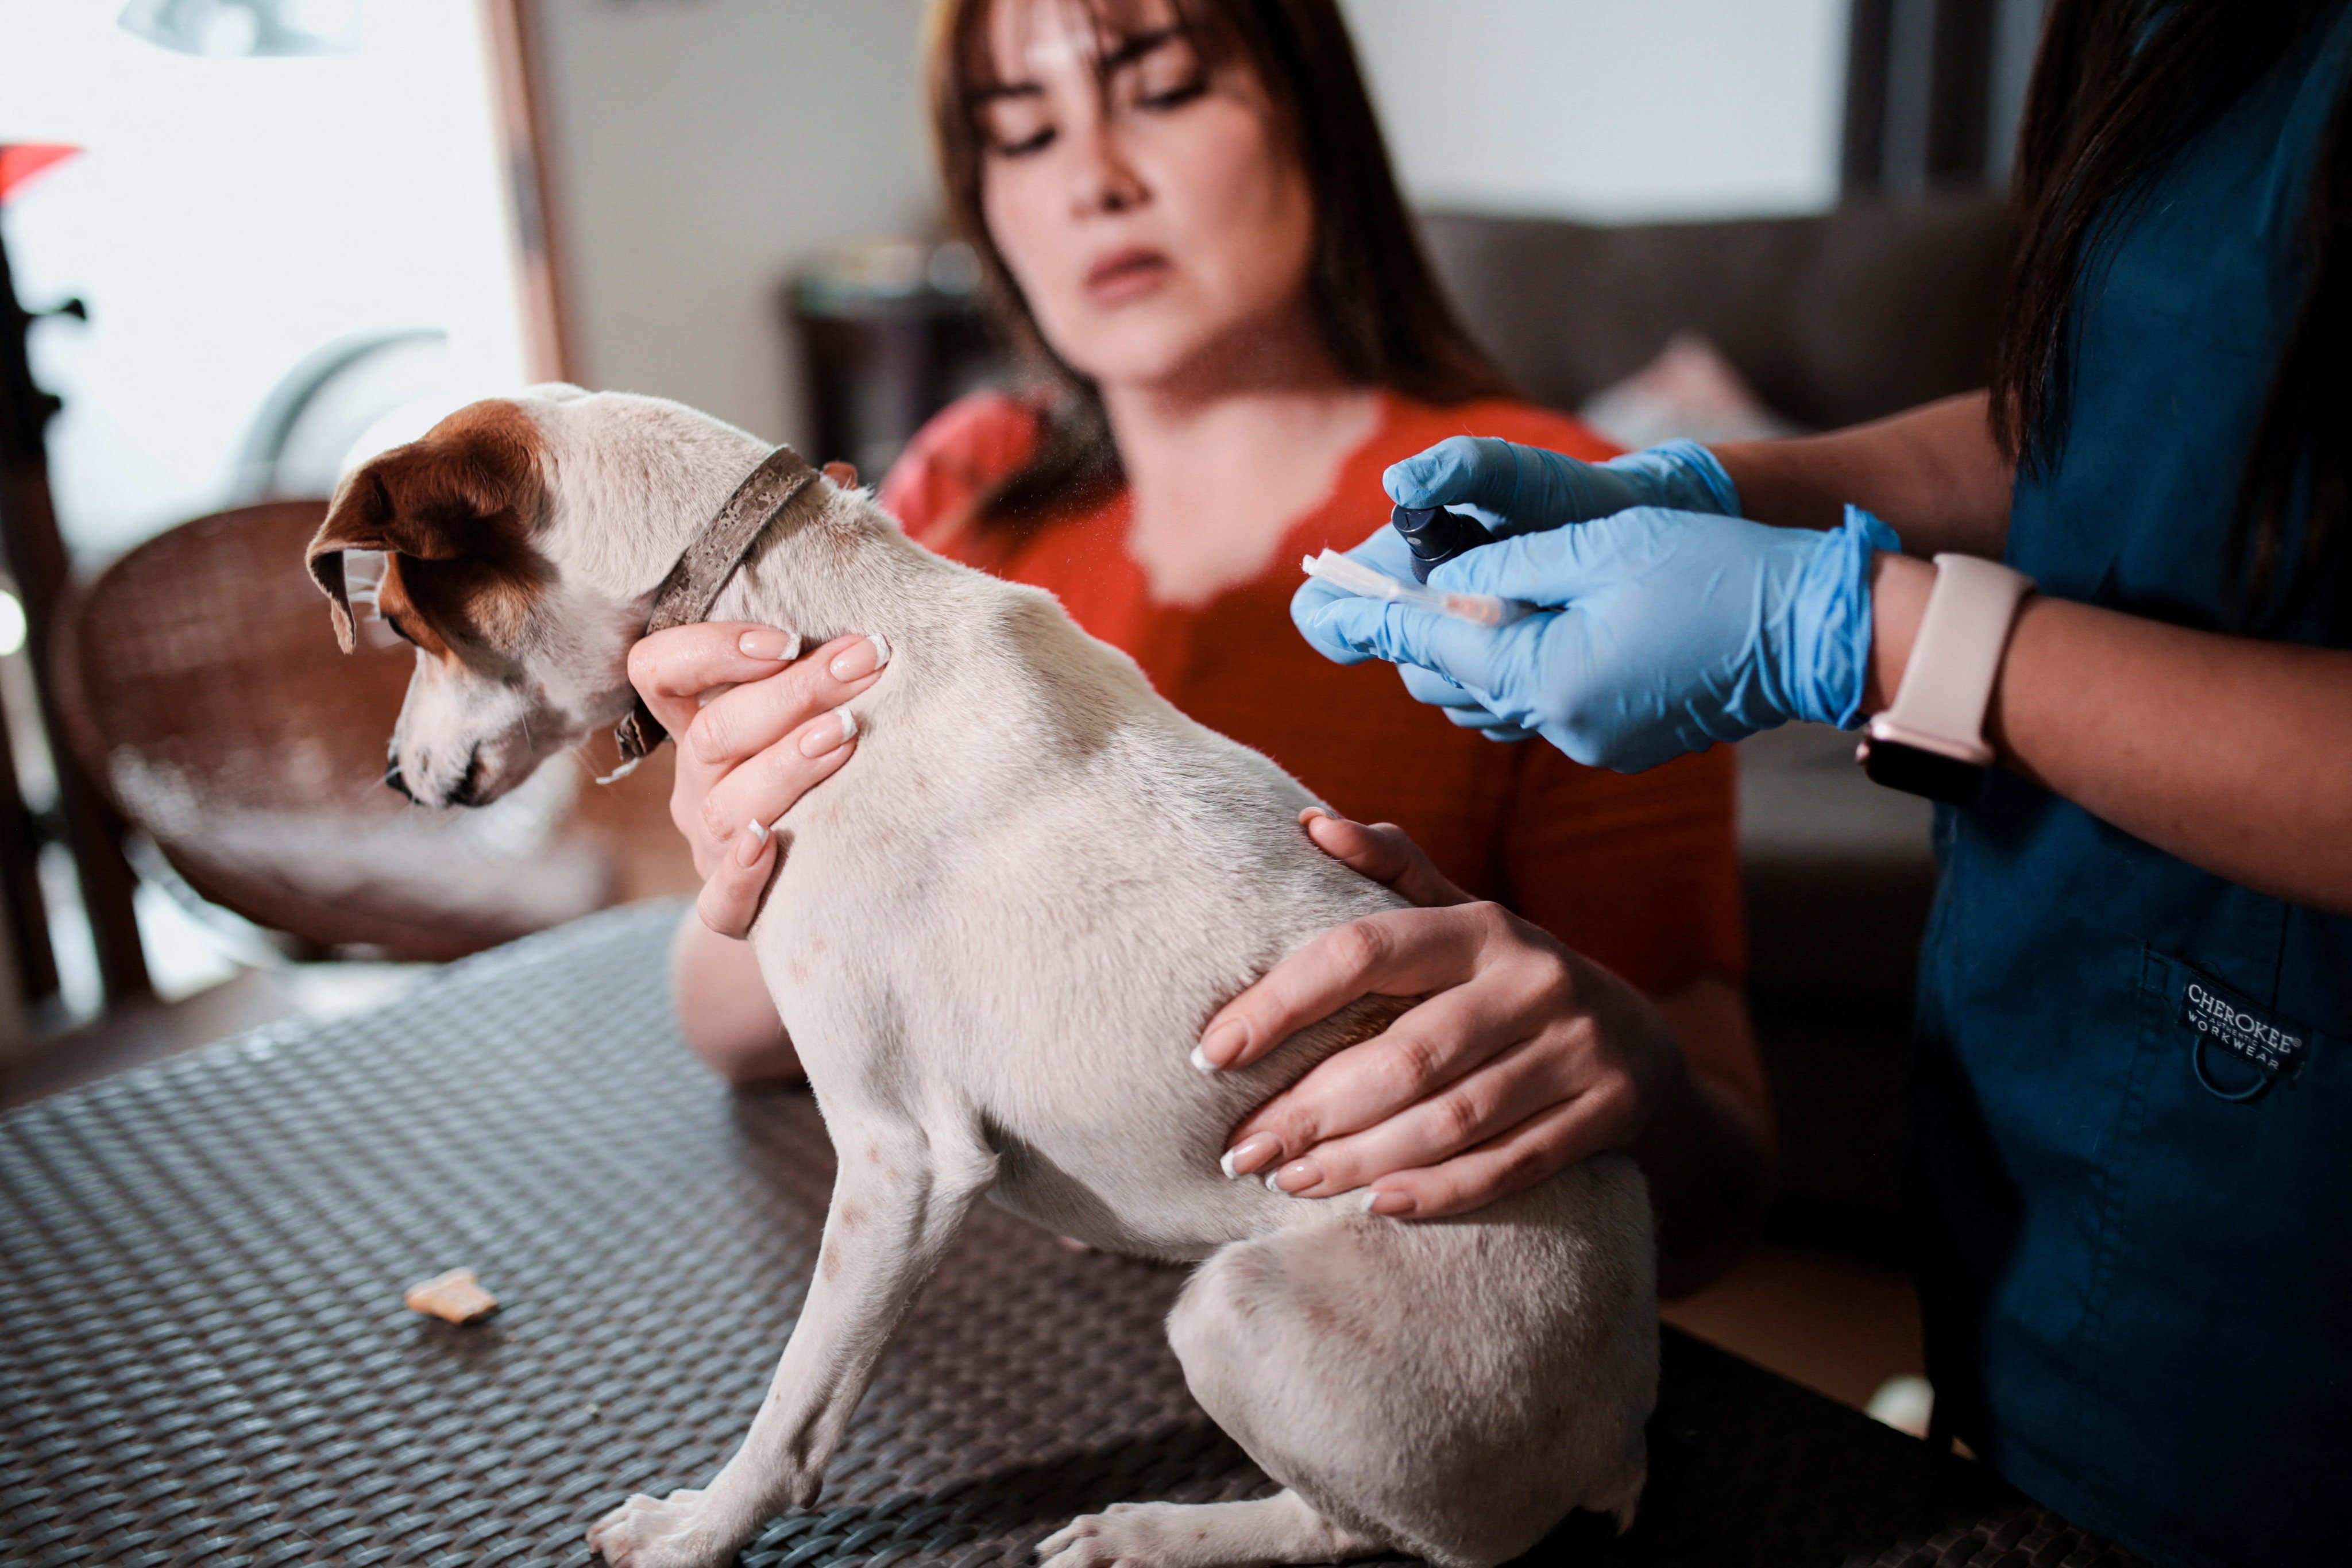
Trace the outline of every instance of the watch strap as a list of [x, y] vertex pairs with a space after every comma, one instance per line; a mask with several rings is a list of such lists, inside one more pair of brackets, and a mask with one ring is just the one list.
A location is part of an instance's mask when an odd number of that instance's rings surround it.
[[2020, 603], [2034, 588], [2032, 579], [2005, 565], [1969, 555], [1945, 553], [1934, 557], [1937, 574], [1907, 658], [1905, 673], [1894, 704], [1870, 722], [1872, 738], [1897, 742], [1980, 766], [1991, 763], [1994, 753], [1983, 737], [1984, 719]]

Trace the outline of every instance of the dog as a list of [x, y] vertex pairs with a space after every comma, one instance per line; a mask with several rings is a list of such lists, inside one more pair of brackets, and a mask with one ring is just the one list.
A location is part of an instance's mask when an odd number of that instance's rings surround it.
[[[1359, 1194], [1302, 1201], [1219, 1169], [1228, 1129], [1333, 1051], [1380, 1031], [1408, 1002], [1368, 997], [1244, 1069], [1204, 1075], [1189, 1058], [1212, 1013], [1314, 934], [1405, 901], [1321, 853], [1298, 825], [1313, 796], [1270, 761], [1180, 714], [1126, 656], [1084, 634], [1049, 595], [950, 563], [913, 543], [867, 494], [821, 478], [804, 522], [756, 543], [709, 610], [824, 640], [850, 631], [884, 634], [894, 654], [883, 679], [856, 700], [857, 755], [775, 825], [784, 853], [750, 940], [835, 1142], [839, 1170], [807, 1299], [748, 1436], [705, 1489], [633, 1497], [593, 1525], [588, 1541], [616, 1568], [720, 1564], [782, 1509], [809, 1507], [896, 1323], [981, 1195], [1095, 1247], [1198, 1265], [1169, 1318], [1169, 1335], [1196, 1400], [1285, 1490], [1251, 1502], [1123, 1504], [1074, 1521], [1038, 1547], [1045, 1568], [1213, 1568], [1409, 1552], [1447, 1568], [1485, 1568], [1521, 1553], [1579, 1506], [1630, 1521], [1643, 1481], [1657, 1362], [1654, 1240], [1645, 1184], [1626, 1157], [1604, 1153], [1466, 1216], [1419, 1223], [1369, 1215]], [[634, 711], [626, 659], [667, 572], [772, 448], [691, 408], [648, 397], [552, 385], [472, 405], [347, 476], [309, 553], [347, 650], [353, 632], [341, 552], [386, 552], [378, 610], [418, 651], [393, 744], [393, 776], [419, 803], [482, 805], [517, 785], [547, 757]]]

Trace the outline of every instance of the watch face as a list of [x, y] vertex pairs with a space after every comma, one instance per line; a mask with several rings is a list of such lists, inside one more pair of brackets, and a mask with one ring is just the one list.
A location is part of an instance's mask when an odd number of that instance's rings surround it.
[[1979, 795], [1986, 770], [1981, 766], [1891, 740], [1865, 738], [1859, 750], [1859, 758], [1868, 777], [1882, 785], [1958, 805], [1971, 805]]

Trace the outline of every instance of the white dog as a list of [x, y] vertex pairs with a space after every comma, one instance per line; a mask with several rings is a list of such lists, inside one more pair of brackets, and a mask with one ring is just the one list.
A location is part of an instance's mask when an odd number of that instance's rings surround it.
[[[1465, 1568], [1515, 1557], [1578, 1506], [1629, 1519], [1643, 1482], [1657, 1361], [1653, 1243], [1644, 1183], [1623, 1156], [1601, 1156], [1467, 1217], [1419, 1223], [1370, 1216], [1355, 1195], [1306, 1202], [1220, 1173], [1227, 1130], [1331, 1051], [1379, 1030], [1405, 1003], [1361, 1002], [1245, 1069], [1205, 1076], [1188, 1058], [1211, 1014], [1311, 935], [1402, 900], [1320, 853], [1297, 824], [1311, 796], [1274, 763], [1178, 713], [1125, 656], [1081, 633], [1050, 595], [948, 563], [910, 542], [866, 495], [816, 478], [792, 526], [772, 526], [733, 574], [713, 613], [824, 637], [880, 632], [894, 652], [884, 679], [856, 701], [858, 754], [776, 826], [787, 850], [751, 940], [835, 1142], [839, 1172], [807, 1300], [749, 1436], [705, 1489], [634, 1498], [593, 1525], [589, 1542], [614, 1565], [719, 1564], [781, 1509], [810, 1505], [894, 1327], [982, 1194], [1063, 1234], [1118, 1251], [1201, 1263], [1170, 1318], [1170, 1337], [1198, 1402], [1285, 1490], [1261, 1501], [1127, 1505], [1076, 1521], [1039, 1547], [1050, 1567], [1307, 1563], [1393, 1550]], [[425, 804], [482, 804], [518, 784], [548, 755], [632, 710], [625, 662], [665, 576], [771, 448], [679, 405], [561, 386], [475, 405], [348, 477], [310, 552], [347, 647], [352, 631], [340, 552], [391, 552], [379, 607], [420, 649], [393, 757], [400, 782]]]

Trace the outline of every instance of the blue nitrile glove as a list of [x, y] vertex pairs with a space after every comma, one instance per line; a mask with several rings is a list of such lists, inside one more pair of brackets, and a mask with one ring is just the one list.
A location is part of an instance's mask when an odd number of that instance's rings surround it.
[[1433, 571], [1430, 586], [1523, 599], [1539, 611], [1499, 629], [1376, 600], [1335, 595], [1313, 604], [1294, 600], [1294, 615], [1310, 642], [1343, 663], [1379, 657], [1454, 683], [1483, 709], [1490, 723], [1539, 733], [1578, 762], [1631, 772], [1796, 719], [1850, 727], [1858, 721], [1872, 640], [1870, 580], [1873, 551], [1900, 549], [1889, 527], [1856, 507], [1835, 531], [1775, 528], [1717, 515], [1643, 507], [1572, 527], [1516, 537], [1469, 552]]
[[1388, 468], [1382, 486], [1396, 504], [1415, 509], [1443, 506], [1472, 515], [1498, 537], [1534, 532], [1643, 506], [1739, 517], [1738, 490], [1712, 453], [1694, 441], [1679, 440], [1594, 465], [1549, 450], [1489, 437], [1454, 437]]
[[[1453, 722], [1475, 729], [1500, 742], [1530, 739], [1532, 732], [1512, 727], [1486, 712], [1476, 698], [1444, 677], [1411, 665], [1399, 667], [1407, 689], [1418, 700], [1444, 708]], [[1366, 656], [1316, 633], [1321, 623], [1316, 613], [1332, 604], [1355, 597], [1322, 579], [1308, 576], [1295, 592], [1290, 610], [1295, 623], [1315, 647], [1328, 658], [1344, 664], [1360, 663]], [[1385, 523], [1347, 554], [1405, 583], [1414, 582], [1411, 549], [1393, 527]]]
[[[1499, 438], [1464, 437], [1450, 437], [1385, 470], [1383, 487], [1397, 505], [1417, 508], [1444, 506], [1472, 515], [1497, 537], [1543, 531], [1643, 506], [1738, 516], [1737, 488], [1710, 451], [1694, 441], [1677, 440], [1597, 464]], [[1526, 740], [1533, 733], [1488, 712], [1470, 693], [1443, 676], [1408, 664], [1399, 670], [1411, 696], [1444, 710], [1451, 721], [1498, 741]], [[1308, 611], [1339, 593], [1312, 580], [1294, 597], [1293, 618], [1304, 630], [1309, 624]], [[1351, 552], [1398, 576], [1406, 573], [1369, 552], [1381, 542], [1377, 535]], [[1347, 650], [1318, 641], [1326, 657], [1345, 659]], [[1409, 572], [1409, 555], [1397, 558]]]

